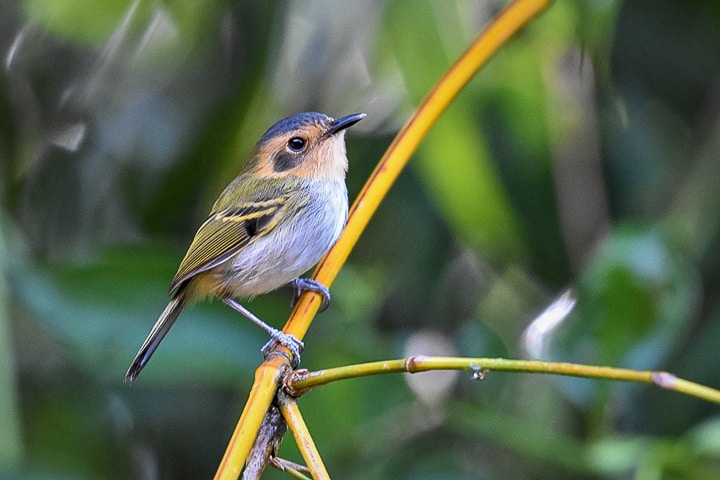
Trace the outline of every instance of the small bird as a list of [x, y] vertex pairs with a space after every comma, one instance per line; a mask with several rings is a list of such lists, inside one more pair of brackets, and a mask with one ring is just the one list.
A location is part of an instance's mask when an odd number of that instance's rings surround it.
[[257, 143], [251, 156], [239, 176], [226, 187], [213, 206], [208, 217], [198, 230], [170, 285], [171, 300], [161, 314], [133, 360], [125, 376], [125, 382], [132, 383], [146, 364], [185, 306], [208, 297], [216, 297], [268, 332], [271, 337], [263, 352], [276, 341], [288, 347], [298, 360], [302, 345], [301, 341], [266, 324], [237, 301], [236, 297], [251, 298], [291, 283], [294, 289], [294, 303], [305, 289], [322, 295], [322, 310], [328, 307], [330, 298], [328, 288], [314, 280], [298, 277], [317, 263], [338, 239], [347, 219], [348, 201], [345, 179], [348, 163], [344, 138], [345, 130], [366, 117], [366, 113], [358, 113], [335, 119], [321, 113], [305, 112], [282, 119], [267, 130]]

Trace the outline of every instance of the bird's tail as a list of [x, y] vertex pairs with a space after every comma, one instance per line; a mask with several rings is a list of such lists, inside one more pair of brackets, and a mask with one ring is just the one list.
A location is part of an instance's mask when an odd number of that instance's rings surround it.
[[186, 304], [186, 295], [180, 291], [168, 304], [157, 320], [149, 334], [137, 353], [128, 370], [125, 375], [125, 383], [132, 383], [139, 374], [172, 326]]

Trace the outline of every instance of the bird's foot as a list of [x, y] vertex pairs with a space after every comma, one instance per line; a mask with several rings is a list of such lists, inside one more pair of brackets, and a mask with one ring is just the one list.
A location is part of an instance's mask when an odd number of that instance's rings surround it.
[[303, 292], [304, 291], [311, 291], [319, 294], [323, 299], [318, 311], [321, 312], [325, 311], [330, 305], [330, 293], [328, 288], [315, 280], [308, 278], [296, 278], [291, 283], [294, 293], [291, 306], [295, 306]]
[[271, 339], [261, 348], [261, 353], [266, 357], [271, 353], [276, 345], [277, 344], [283, 345], [289, 349], [293, 356], [291, 362], [295, 369], [300, 363], [301, 357], [301, 353], [304, 348], [304, 343], [293, 335], [288, 334], [276, 329], [271, 335]]

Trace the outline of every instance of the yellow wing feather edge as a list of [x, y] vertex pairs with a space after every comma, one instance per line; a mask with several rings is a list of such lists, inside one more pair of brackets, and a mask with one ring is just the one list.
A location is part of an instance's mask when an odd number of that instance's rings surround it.
[[170, 294], [174, 291], [184, 282], [193, 276], [217, 266], [233, 257], [249, 243], [252, 239], [266, 234], [271, 231], [282, 217], [288, 206], [287, 197], [279, 196], [268, 200], [248, 202], [233, 208], [227, 208], [212, 212], [198, 230], [170, 285]]

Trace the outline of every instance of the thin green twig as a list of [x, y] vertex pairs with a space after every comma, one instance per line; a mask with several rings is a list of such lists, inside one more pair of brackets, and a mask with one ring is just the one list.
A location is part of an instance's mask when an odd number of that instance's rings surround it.
[[703, 385], [680, 378], [670, 373], [661, 371], [641, 371], [619, 368], [559, 362], [492, 358], [436, 357], [420, 355], [402, 359], [374, 362], [320, 370], [315, 372], [300, 370], [293, 372], [286, 381], [286, 386], [295, 396], [315, 387], [339, 380], [388, 373], [415, 373], [433, 370], [466, 370], [473, 377], [480, 379], [492, 371], [501, 371], [552, 374], [587, 378], [646, 383], [711, 402], [720, 404], [720, 391]]

